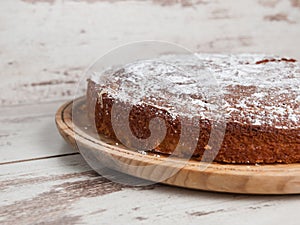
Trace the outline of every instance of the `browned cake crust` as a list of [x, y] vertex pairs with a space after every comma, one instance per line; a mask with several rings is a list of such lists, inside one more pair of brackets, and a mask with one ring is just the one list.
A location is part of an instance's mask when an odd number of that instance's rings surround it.
[[[291, 80], [291, 84], [288, 89], [282, 84], [262, 87], [244, 82], [242, 77], [240, 82], [227, 83], [222, 86], [222, 78], [220, 84], [225, 91], [223, 96], [229, 107], [225, 108], [226, 113], [226, 127], [223, 141], [214, 161], [225, 163], [253, 164], [258, 163], [295, 163], [300, 162], [300, 134], [299, 111], [299, 93], [297, 89], [297, 84], [299, 76], [294, 74], [283, 74], [288, 70], [294, 69], [295, 73], [300, 73], [299, 67], [295, 67], [295, 61], [280, 58], [246, 55], [248, 56], [236, 55], [233, 61], [240, 66], [245, 65], [250, 72], [247, 76], [252, 76], [253, 71], [248, 66], [259, 70], [267, 66], [269, 73], [275, 73], [275, 79], [286, 79], [294, 76], [298, 79]], [[89, 118], [95, 123], [98, 133], [118, 141], [112, 125], [111, 112], [112, 106], [116, 101], [124, 107], [130, 109], [129, 123], [131, 131], [137, 138], [145, 139], [150, 137], [149, 122], [154, 118], [159, 117], [165, 121], [167, 132], [163, 141], [154, 149], [147, 149], [157, 152], [168, 154], [172, 154], [178, 144], [181, 133], [181, 118], [185, 117], [184, 110], [180, 111], [174, 116], [168, 107], [161, 107], [168, 103], [164, 100], [153, 104], [153, 99], [144, 98], [142, 102], [137, 103], [114, 94], [120, 87], [120, 81], [128, 79], [128, 74], [125, 69], [109, 72], [115, 76], [114, 81], [106, 80], [102, 82], [95, 82], [95, 78], [88, 80], [87, 99]], [[192, 153], [193, 157], [200, 160], [205, 151], [209, 153], [211, 146], [208, 145], [213, 122], [212, 120], [203, 116], [189, 124], [190, 133], [200, 127], [200, 131], [198, 136], [197, 147], [190, 150], [189, 143], [194, 143], [195, 140], [186, 141], [185, 148], [180, 149], [178, 156], [183, 157]], [[212, 67], [219, 63], [228, 61], [228, 57], [209, 55], [202, 58]], [[232, 72], [233, 63], [230, 76], [238, 76], [236, 72]], [[278, 73], [278, 65], [283, 69], [282, 74]], [[118, 121], [122, 126], [123, 121], [121, 117]], [[262, 98], [258, 98], [257, 95], [266, 95]], [[225, 71], [230, 67], [222, 66]], [[195, 107], [195, 105], [186, 105], [186, 107]], [[192, 97], [198, 99], [200, 95], [195, 97], [191, 93]], [[196, 108], [204, 107], [196, 104]], [[281, 112], [282, 107], [287, 112]], [[122, 130], [118, 133], [123, 135]], [[246, 103], [243, 99], [247, 99]], [[265, 115], [264, 119], [261, 115]]]

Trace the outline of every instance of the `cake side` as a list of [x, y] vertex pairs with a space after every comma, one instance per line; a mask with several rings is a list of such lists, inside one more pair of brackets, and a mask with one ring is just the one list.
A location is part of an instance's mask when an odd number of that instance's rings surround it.
[[[223, 108], [226, 118], [226, 131], [221, 147], [215, 159], [216, 162], [249, 164], [260, 163], [293, 163], [300, 162], [300, 157], [299, 90], [299, 65], [293, 61], [282, 58], [275, 59], [270, 57], [245, 55], [231, 57], [220, 55], [202, 55], [202, 65], [188, 58], [174, 57], [167, 61], [180, 66], [186, 71], [203, 70], [203, 66], [213, 72], [219, 82], [219, 86], [222, 91], [222, 99], [225, 103]], [[158, 82], [150, 79], [140, 85], [138, 79], [148, 73], [153, 67], [157, 68], [153, 62], [138, 62], [134, 67], [130, 65], [124, 68], [110, 72], [105, 81], [97, 82], [94, 78], [88, 82], [87, 96], [89, 117], [95, 123], [98, 133], [117, 140], [111, 121], [111, 108], [116, 101], [122, 104], [124, 108], [132, 109], [129, 118], [130, 129], [135, 136], [141, 139], [146, 139], [150, 136], [149, 123], [152, 119], [158, 117], [165, 121], [167, 132], [163, 141], [153, 151], [169, 154], [173, 153], [180, 139], [182, 118], [191, 116], [197, 118], [194, 123], [188, 124], [191, 132], [200, 128], [196, 149], [189, 148], [189, 142], [194, 144], [195, 140], [187, 140], [184, 148], [180, 149], [178, 156], [183, 157], [191, 154], [200, 160], [205, 150], [208, 154], [210, 150], [208, 143], [214, 121], [209, 112], [207, 104], [213, 105], [212, 99], [204, 95], [208, 87], [204, 88], [198, 85], [199, 79], [194, 73], [179, 73], [161, 68], [153, 73], [153, 78], [161, 80], [162, 76], [167, 74], [171, 78]], [[180, 93], [184, 104], [174, 107], [174, 98], [166, 97], [172, 95], [174, 90]], [[149, 91], [141, 90], [141, 86], [151, 88]], [[266, 76], [257, 80], [259, 75]], [[157, 90], [153, 91], [153, 84]], [[140, 90], [136, 95], [135, 90]], [[186, 108], [190, 109], [187, 114]], [[148, 92], [140, 94], [141, 91]], [[161, 88], [163, 92], [158, 92]], [[118, 121], [121, 125], [123, 121]]]

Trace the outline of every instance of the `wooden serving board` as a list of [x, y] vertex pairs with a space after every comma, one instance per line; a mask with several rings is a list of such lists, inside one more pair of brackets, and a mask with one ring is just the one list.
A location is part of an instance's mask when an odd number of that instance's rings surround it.
[[[114, 141], [98, 136], [89, 129], [90, 125], [87, 116], [84, 96], [74, 101], [68, 102], [62, 106], [57, 112], [56, 117], [56, 123], [60, 133], [66, 141], [74, 147], [78, 148], [85, 158], [94, 159], [92, 167], [97, 167], [97, 163], [101, 165], [135, 177], [142, 178], [146, 180], [157, 181], [159, 176], [168, 173], [172, 175], [161, 183], [188, 188], [211, 191], [250, 194], [300, 194], [300, 164], [253, 165], [233, 165], [213, 163], [208, 165], [205, 170], [202, 169], [203, 163], [192, 159], [186, 162], [179, 158], [174, 158], [170, 159], [166, 156], [148, 153], [144, 154], [130, 150], [124, 146], [120, 145], [116, 145]], [[80, 119], [75, 124], [71, 117], [75, 114]], [[146, 167], [155, 168], [154, 172]], [[177, 171], [173, 174], [172, 171]]]

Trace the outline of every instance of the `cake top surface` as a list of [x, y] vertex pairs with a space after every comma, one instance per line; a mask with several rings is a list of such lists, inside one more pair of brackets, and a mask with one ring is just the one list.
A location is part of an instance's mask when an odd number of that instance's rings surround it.
[[218, 54], [195, 54], [193, 55], [166, 55], [155, 59], [138, 61], [119, 67], [111, 68], [100, 74], [93, 71], [91, 80], [98, 84], [101, 89], [116, 99], [134, 104], [149, 104], [166, 110], [173, 116], [199, 117], [205, 119], [223, 115], [229, 121], [255, 125], [265, 125], [275, 127], [279, 129], [300, 129], [300, 64], [293, 59], [257, 54], [238, 54], [234, 55]]

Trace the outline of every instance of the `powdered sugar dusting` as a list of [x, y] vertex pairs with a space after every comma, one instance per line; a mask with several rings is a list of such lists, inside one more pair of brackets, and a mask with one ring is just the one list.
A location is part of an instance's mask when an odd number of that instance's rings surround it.
[[[128, 101], [134, 104], [150, 104], [166, 110], [175, 117], [179, 115], [190, 116], [210, 119], [217, 114], [224, 113], [228, 121], [257, 125], [267, 125], [282, 129], [300, 129], [300, 63], [289, 61], [285, 58], [253, 54], [226, 55], [222, 54], [197, 54], [195, 55], [167, 55], [156, 59], [133, 62], [120, 68], [110, 69], [105, 72], [105, 76], [93, 75], [92, 80], [97, 83], [112, 96], [123, 101]], [[267, 63], [260, 63], [265, 59]]]

